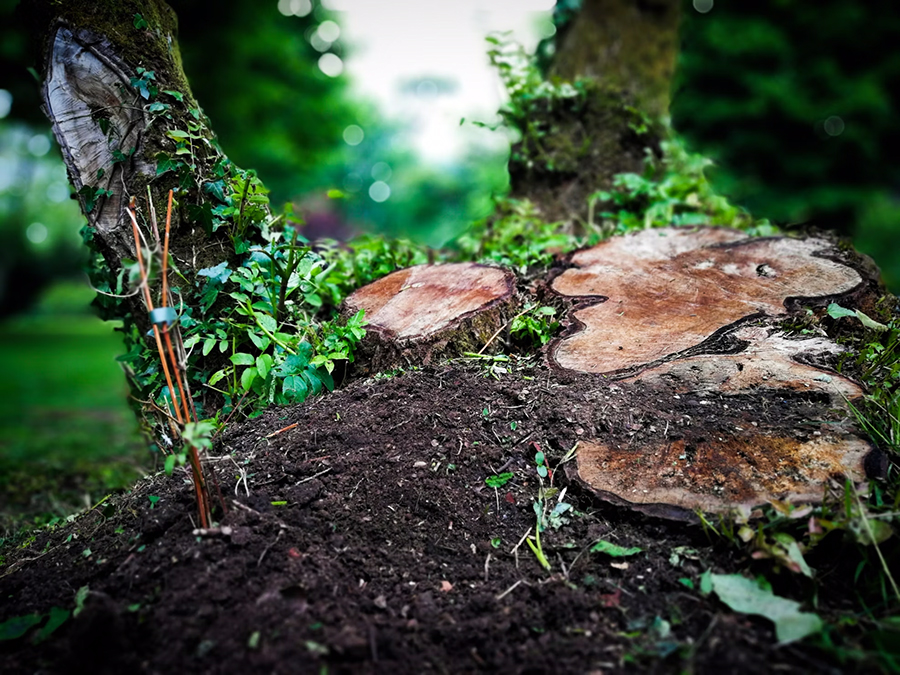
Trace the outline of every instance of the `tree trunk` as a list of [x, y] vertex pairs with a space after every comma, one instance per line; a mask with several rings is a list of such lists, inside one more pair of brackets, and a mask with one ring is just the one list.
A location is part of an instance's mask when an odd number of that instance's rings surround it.
[[668, 114], [670, 89], [678, 48], [678, 30], [681, 0], [585, 0], [580, 11], [558, 44], [549, 74], [570, 81], [583, 77], [591, 78], [623, 92], [633, 105], [651, 117], [658, 118]]
[[[198, 215], [210, 197], [200, 189], [205, 178], [211, 178], [211, 168], [226, 163], [193, 97], [181, 66], [177, 40], [177, 18], [169, 6], [160, 0], [141, 2], [118, 2], [114, 0], [84, 0], [60, 3], [43, 0], [30, 0], [21, 7], [38, 52], [36, 60], [42, 83], [42, 101], [88, 223], [84, 239], [103, 261], [92, 270], [92, 282], [102, 290], [123, 295], [129, 293], [120, 274], [136, 254], [133, 230], [125, 209], [131, 199], [136, 197], [146, 246], [153, 248], [160, 238], [149, 223], [151, 208], [163, 215], [167, 191], [176, 189], [176, 207], [172, 217], [171, 254], [180, 272], [192, 281], [195, 270], [227, 258], [224, 233], [210, 237], [188, 213], [188, 203]], [[139, 293], [115, 302], [102, 302], [110, 316], [131, 317], [145, 328], [147, 322]]]
[[541, 119], [532, 120], [541, 138], [541, 154], [536, 158], [523, 151], [525, 141], [513, 148], [509, 167], [513, 197], [529, 198], [537, 205], [546, 221], [587, 221], [589, 196], [599, 190], [609, 190], [617, 173], [643, 173], [648, 151], [657, 156], [665, 130], [659, 122], [668, 113], [669, 91], [678, 47], [679, 1], [675, 0], [586, 0], [570, 26], [559, 38], [549, 75], [551, 79], [580, 83], [581, 96], [548, 109]]

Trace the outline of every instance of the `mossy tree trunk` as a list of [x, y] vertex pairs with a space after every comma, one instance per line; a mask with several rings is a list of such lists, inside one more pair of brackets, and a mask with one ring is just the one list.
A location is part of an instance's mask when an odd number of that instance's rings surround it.
[[547, 110], [545, 119], [534, 121], [542, 133], [542, 157], [525, 156], [515, 148], [509, 166], [513, 196], [527, 198], [537, 204], [545, 219], [584, 223], [588, 218], [588, 201], [594, 192], [609, 189], [616, 173], [643, 173], [648, 150], [657, 155], [665, 130], [659, 121], [668, 114], [669, 93], [678, 47], [680, 0], [586, 0], [572, 22], [558, 37], [557, 50], [548, 74], [551, 79], [580, 83], [581, 97]]
[[[121, 273], [136, 254], [133, 229], [125, 208], [133, 197], [137, 200], [145, 246], [153, 248], [159, 239], [149, 220], [153, 207], [163, 223], [168, 190], [176, 190], [176, 206], [172, 218], [171, 257], [179, 272], [191, 281], [199, 268], [228, 258], [225, 231], [213, 236], [202, 222], [210, 195], [202, 188], [227, 161], [219, 150], [191, 92], [181, 64], [177, 39], [177, 15], [162, 0], [80, 0], [74, 1], [26, 0], [20, 8], [30, 30], [42, 87], [42, 101], [88, 224], [84, 232], [86, 241], [99, 257], [92, 271], [92, 282], [108, 293], [128, 295], [127, 281]], [[146, 329], [146, 314], [139, 292], [107, 304], [107, 316], [130, 317]]]
[[678, 31], [681, 0], [585, 0], [582, 8], [558, 43], [550, 74], [570, 81], [580, 77], [589, 77], [621, 91], [631, 100], [633, 105], [651, 117], [657, 118], [667, 114], [671, 84], [678, 48]]

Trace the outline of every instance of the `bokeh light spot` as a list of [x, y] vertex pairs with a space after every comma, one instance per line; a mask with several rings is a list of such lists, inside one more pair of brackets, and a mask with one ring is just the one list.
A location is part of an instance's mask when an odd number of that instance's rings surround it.
[[392, 175], [392, 168], [385, 162], [381, 161], [372, 166], [371, 175], [374, 180], [382, 182], [386, 182], [389, 181]]
[[693, 6], [696, 11], [703, 14], [707, 13], [713, 9], [714, 4], [714, 0], [693, 0]]
[[343, 139], [348, 145], [355, 146], [362, 142], [365, 136], [363, 129], [357, 125], [350, 125], [343, 130]]
[[840, 135], [845, 130], [845, 124], [841, 117], [837, 116], [829, 116], [824, 122], [824, 129], [827, 134], [832, 137]]
[[340, 36], [341, 31], [339, 25], [335, 22], [329, 19], [318, 26], [317, 33], [322, 40], [329, 43], [336, 41]]
[[343, 72], [344, 65], [342, 60], [336, 54], [328, 53], [321, 56], [318, 62], [319, 69], [326, 75], [330, 77], [336, 77]]
[[302, 17], [308, 15], [312, 10], [312, 5], [311, 0], [278, 0], [278, 9], [281, 14], [285, 16], [293, 16]]
[[57, 203], [61, 203], [65, 201], [69, 198], [70, 194], [69, 188], [66, 182], [57, 181], [52, 183], [47, 187], [46, 194], [47, 198], [52, 202]]
[[382, 203], [389, 199], [391, 195], [391, 189], [389, 185], [382, 181], [375, 181], [369, 188], [369, 195], [371, 199], [377, 203]]
[[0, 89], [0, 119], [4, 118], [10, 113], [13, 98], [11, 93], [4, 89]]
[[40, 245], [47, 239], [48, 231], [46, 226], [39, 222], [32, 222], [26, 230], [26, 236], [31, 243]]
[[40, 157], [45, 155], [49, 152], [51, 145], [49, 138], [45, 135], [39, 134], [31, 137], [28, 143], [28, 150], [33, 156]]

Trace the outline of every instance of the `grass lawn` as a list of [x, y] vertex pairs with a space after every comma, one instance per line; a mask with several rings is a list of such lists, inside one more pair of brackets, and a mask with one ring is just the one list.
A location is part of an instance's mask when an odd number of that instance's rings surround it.
[[113, 490], [125, 488], [146, 472], [152, 461], [147, 442], [139, 435], [135, 418], [128, 406], [126, 379], [114, 357], [122, 352], [121, 342], [110, 323], [99, 321], [87, 307], [93, 293], [82, 284], [69, 283], [52, 288], [31, 312], [0, 322], [0, 510], [0, 532], [33, 523], [42, 524], [94, 503]]

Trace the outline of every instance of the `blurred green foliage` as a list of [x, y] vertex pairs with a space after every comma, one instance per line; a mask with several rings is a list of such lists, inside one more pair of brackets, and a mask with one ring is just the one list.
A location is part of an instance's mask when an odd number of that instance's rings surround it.
[[329, 168], [342, 165], [343, 131], [349, 125], [357, 123], [358, 105], [350, 101], [346, 76], [328, 77], [317, 64], [324, 53], [345, 56], [341, 40], [326, 44], [312, 39], [321, 23], [334, 20], [336, 16], [316, 1], [305, 16], [283, 15], [276, 1], [222, 0], [211, 12], [209, 3], [198, 0], [172, 0], [171, 5], [179, 17], [179, 42], [185, 70], [195, 96], [210, 119], [225, 152], [237, 165], [257, 170], [276, 201], [284, 201], [323, 186], [322, 177]]
[[65, 169], [53, 148], [54, 144], [48, 131], [27, 124], [10, 122], [0, 119], [0, 317], [28, 306], [37, 298], [47, 279], [77, 275], [86, 258], [78, 232], [81, 218], [77, 204], [69, 199], [70, 191]]
[[[710, 175], [714, 188], [757, 214], [788, 224], [807, 223], [848, 234], [859, 231], [861, 248], [885, 259], [875, 244], [888, 236], [870, 232], [896, 229], [896, 206], [890, 207], [900, 186], [900, 166], [890, 148], [900, 147], [900, 53], [897, 49], [900, 21], [894, 2], [883, 0], [861, 3], [848, 0], [825, 0], [813, 3], [796, 0], [763, 0], [753, 3], [716, 3], [709, 12], [699, 13], [686, 1], [682, 29], [683, 41], [672, 108], [673, 125], [694, 147], [717, 163]], [[889, 259], [883, 267], [894, 271], [898, 263]]]
[[26, 517], [37, 525], [95, 503], [108, 492], [127, 487], [146, 471], [149, 457], [126, 402], [126, 385], [115, 356], [122, 351], [121, 340], [110, 325], [92, 316], [88, 306], [93, 294], [85, 285], [66, 283], [52, 287], [32, 310], [0, 325], [0, 459], [0, 531], [21, 525]]

